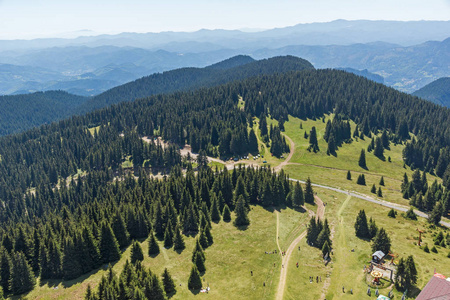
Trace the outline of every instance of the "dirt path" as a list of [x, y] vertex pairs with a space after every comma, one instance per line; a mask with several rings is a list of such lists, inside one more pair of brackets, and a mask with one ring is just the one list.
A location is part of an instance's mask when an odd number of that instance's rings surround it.
[[[286, 254], [282, 258], [282, 265], [280, 274], [280, 278], [276, 296], [276, 300], [282, 300], [283, 298], [286, 283], [287, 273], [289, 265], [289, 260], [293, 251], [297, 248], [298, 243], [307, 235], [307, 231], [305, 230], [292, 242], [286, 251]], [[317, 196], [315, 196], [315, 201], [317, 206], [317, 210], [316, 214], [318, 218], [322, 219], [324, 218], [325, 208], [321, 199]], [[278, 238], [278, 232], [279, 222], [278, 211], [277, 214], [277, 244], [281, 255], [281, 249], [279, 245]]]
[[277, 166], [274, 169], [275, 173], [276, 172], [280, 171], [283, 167], [287, 165], [291, 159], [295, 151], [295, 144], [290, 137], [284, 134], [282, 135], [289, 141], [290, 145], [290, 152], [286, 159]]

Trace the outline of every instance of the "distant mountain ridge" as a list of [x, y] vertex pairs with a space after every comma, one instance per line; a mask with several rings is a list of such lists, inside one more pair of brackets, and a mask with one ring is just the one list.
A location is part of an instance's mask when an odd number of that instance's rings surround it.
[[450, 77], [445, 77], [436, 80], [425, 86], [413, 93], [413, 95], [441, 105], [446, 107], [450, 107]]
[[85, 97], [74, 95], [61, 91], [52, 91], [10, 96], [0, 96], [0, 135], [15, 133], [43, 124], [63, 119], [75, 114], [81, 114], [113, 104], [162, 93], [169, 93], [177, 91], [190, 90], [202, 87], [208, 87], [260, 75], [267, 75], [277, 73], [283, 73], [291, 71], [310, 70], [315, 68], [307, 61], [293, 56], [277, 57], [256, 61], [248, 56], [240, 55], [204, 68], [184, 68], [162, 73], [156, 73], [112, 89], [95, 97]]

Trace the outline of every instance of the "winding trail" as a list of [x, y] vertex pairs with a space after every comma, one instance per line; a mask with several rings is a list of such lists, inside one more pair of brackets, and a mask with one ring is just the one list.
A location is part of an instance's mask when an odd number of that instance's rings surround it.
[[[350, 196], [370, 202], [377, 204], [400, 211], [405, 212], [409, 209], [409, 207], [394, 203], [382, 200], [372, 198], [366, 195], [353, 191], [343, 190], [336, 188], [324, 185], [316, 184], [312, 183], [312, 186], [326, 189], [334, 191], [339, 193], [346, 194]], [[414, 213], [419, 216], [424, 218], [428, 218], [427, 214], [417, 210], [414, 210]], [[450, 228], [450, 222], [446, 222], [441, 220], [440, 223], [443, 226]], [[304, 181], [290, 178], [290, 180], [304, 184], [307, 183]]]
[[295, 144], [290, 137], [284, 134], [282, 135], [289, 141], [290, 145], [290, 152], [286, 159], [278, 165], [279, 166], [274, 167], [274, 171], [276, 172], [280, 171], [283, 167], [287, 165], [291, 159], [295, 151]]
[[[286, 254], [282, 258], [282, 262], [279, 282], [276, 297], [277, 300], [282, 300], [283, 298], [285, 287], [286, 285], [287, 273], [289, 265], [289, 260], [293, 251], [297, 246], [300, 241], [306, 236], [307, 232], [305, 229], [290, 245], [286, 251]], [[317, 206], [317, 210], [316, 217], [323, 220], [325, 211], [325, 208], [321, 199], [317, 196], [315, 196], [315, 202]], [[279, 225], [279, 220], [278, 211], [276, 211], [277, 217], [277, 244], [281, 256], [281, 249], [279, 245], [278, 239]]]

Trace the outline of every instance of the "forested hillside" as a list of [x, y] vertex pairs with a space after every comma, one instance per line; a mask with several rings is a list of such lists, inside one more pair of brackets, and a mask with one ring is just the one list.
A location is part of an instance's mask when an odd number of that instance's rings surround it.
[[0, 96], [0, 135], [5, 135], [20, 132], [39, 125], [56, 121], [68, 117], [72, 114], [74, 109], [84, 103], [88, 98], [67, 93], [63, 91], [50, 91], [46, 92], [39, 92], [31, 94], [27, 94], [10, 96]]
[[[357, 122], [361, 138], [369, 138], [382, 130], [392, 143], [407, 143], [404, 152], [405, 163], [416, 168], [421, 168], [444, 177], [444, 187], [450, 188], [450, 134], [449, 129], [450, 113], [448, 109], [403, 93], [350, 73], [334, 70], [306, 70], [299, 72], [260, 76], [216, 87], [149, 97], [131, 102], [125, 102], [87, 114], [30, 130], [20, 134], [0, 138], [0, 224], [0, 238], [6, 263], [0, 271], [11, 270], [10, 255], [14, 267], [23, 266], [44, 278], [74, 278], [104, 263], [117, 260], [120, 256], [119, 248], [129, 244], [129, 238], [147, 237], [151, 230], [161, 238], [182, 232], [186, 234], [198, 230], [207, 231], [207, 216], [218, 207], [233, 210], [239, 215], [249, 203], [268, 205], [286, 202], [290, 205], [289, 192], [293, 190], [283, 173], [276, 175], [268, 169], [241, 169], [231, 172], [215, 172], [205, 167], [205, 155], [228, 158], [235, 155], [244, 155], [258, 152], [258, 142], [254, 130], [254, 117], [258, 117], [260, 134], [279, 146], [281, 153], [287, 150], [280, 134], [289, 115], [304, 119], [316, 119], [333, 112], [339, 117], [328, 126], [327, 140], [335, 140], [337, 144], [348, 138], [348, 119]], [[192, 166], [180, 154], [179, 147], [189, 143], [194, 152], [199, 152], [198, 166], [200, 170], [195, 176], [191, 171]], [[156, 169], [170, 172], [171, 176], [161, 181], [150, 179], [145, 174]], [[130, 176], [125, 176], [121, 166], [126, 159], [132, 162], [137, 180]], [[159, 137], [170, 144], [164, 147], [158, 142], [143, 142], [144, 137]], [[277, 119], [279, 126], [267, 126], [267, 118]], [[253, 73], [252, 62], [242, 73]], [[86, 172], [76, 180], [68, 177]], [[269, 70], [278, 71], [280, 67], [270, 66]], [[182, 168], [187, 171], [186, 177], [182, 177]], [[113, 182], [114, 177], [122, 179]]]
[[445, 77], [436, 80], [427, 85], [420, 89], [414, 92], [413, 95], [447, 107], [450, 107], [450, 77]]
[[314, 68], [310, 63], [302, 59], [290, 56], [267, 59], [256, 61], [248, 56], [236, 56], [205, 68], [185, 68], [151, 75], [112, 89], [93, 98], [87, 98], [66, 93], [53, 91], [11, 96], [0, 97], [0, 136], [20, 132], [42, 124], [60, 120], [69, 116], [81, 114], [113, 104], [150, 96], [156, 94], [195, 89], [201, 87], [208, 87], [264, 74], [282, 73], [290, 71], [296, 71]]
[[140, 98], [162, 93], [168, 93], [176, 91], [191, 90], [201, 87], [208, 87], [213, 86], [264, 74], [284, 73], [290, 71], [297, 71], [315, 69], [308, 61], [292, 56], [283, 56], [255, 61], [247, 56], [237, 56], [214, 65], [204, 68], [184, 68], [162, 73], [157, 73], [112, 89], [106, 92], [94, 97], [82, 105], [78, 111], [85, 112], [104, 107], [113, 104], [125, 101], [130, 101]]

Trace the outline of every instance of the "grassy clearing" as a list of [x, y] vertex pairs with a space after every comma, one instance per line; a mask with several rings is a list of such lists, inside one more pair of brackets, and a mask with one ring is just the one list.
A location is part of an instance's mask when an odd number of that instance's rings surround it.
[[[395, 145], [391, 144], [390, 150], [385, 150], [385, 159], [384, 161], [367, 152], [367, 148], [370, 143], [371, 139], [366, 137], [365, 140], [355, 139], [350, 144], [345, 144], [337, 150], [337, 157], [326, 154], [327, 144], [323, 137], [327, 120], [333, 116], [326, 116], [325, 123], [321, 120], [310, 120], [304, 121], [297, 118], [289, 117], [289, 121], [285, 123], [285, 133], [295, 142], [295, 151], [290, 163], [294, 164], [286, 166], [286, 170], [292, 177], [302, 179], [310, 176], [313, 182], [319, 183], [356, 191], [370, 195], [370, 190], [374, 182], [378, 189], [380, 177], [384, 176], [386, 186], [382, 188], [384, 200], [390, 201], [402, 204], [408, 204], [407, 200], [403, 199], [400, 190], [400, 185], [405, 171], [411, 179], [412, 172], [409, 167], [403, 168], [402, 151], [405, 145]], [[309, 144], [309, 140], [304, 138], [305, 130], [309, 135], [309, 132], [314, 125], [317, 131], [320, 151], [316, 153], [306, 151]], [[368, 170], [359, 167], [358, 161], [361, 149], [366, 149], [366, 159]], [[365, 187], [356, 185], [357, 176], [362, 173], [365, 175], [367, 184]], [[440, 179], [429, 174], [426, 174], [430, 185], [436, 178], [439, 182]], [[346, 180], [346, 174], [349, 169], [352, 173], [352, 181]], [[356, 126], [352, 121], [351, 123], [352, 133]], [[388, 157], [391, 157], [391, 162], [388, 162]], [[300, 122], [303, 126], [300, 130]], [[306, 174], [300, 177], [298, 174]]]
[[[276, 240], [276, 215], [272, 212], [256, 205], [250, 212], [251, 225], [245, 230], [239, 230], [230, 223], [221, 222], [213, 225], [212, 231], [214, 239], [214, 244], [206, 250], [206, 273], [202, 278], [205, 286], [209, 284], [210, 288], [209, 296], [213, 299], [273, 299], [277, 288], [279, 276], [281, 259], [280, 255], [270, 254], [264, 252], [277, 249]], [[157, 257], [151, 258], [146, 255], [148, 248], [147, 240], [141, 243], [145, 256], [143, 264], [157, 274], [161, 274], [166, 266], [172, 275], [177, 287], [177, 294], [171, 299], [190, 299], [201, 297], [201, 294], [196, 296], [187, 289], [187, 281], [191, 267], [191, 256], [195, 241], [194, 237], [185, 237], [186, 248], [180, 255], [172, 249], [164, 249], [161, 241], [160, 246], [161, 252]], [[42, 285], [38, 285], [32, 292], [27, 295], [30, 299], [82, 299], [88, 284], [95, 287], [106, 272], [104, 269], [92, 272], [72, 281], [50, 281]], [[288, 242], [295, 227], [307, 219], [305, 213], [283, 208], [279, 211], [280, 233], [280, 241], [283, 245]], [[121, 259], [114, 265], [113, 269], [116, 273], [120, 273], [126, 260], [130, 254], [130, 247], [123, 254]], [[253, 270], [253, 277], [249, 272]]]
[[[402, 257], [413, 255], [419, 274], [417, 286], [422, 289], [433, 274], [434, 268], [445, 275], [450, 277], [450, 259], [446, 257], [450, 249], [437, 247], [438, 253], [426, 253], [416, 245], [418, 235], [416, 228], [426, 229], [424, 240], [431, 247], [433, 243], [433, 235], [437, 233], [439, 229], [429, 229], [424, 219], [413, 221], [407, 220], [399, 215], [394, 219], [387, 217], [389, 209], [381, 206], [354, 198], [349, 199], [347, 195], [321, 189], [315, 189], [323, 201], [328, 203], [325, 212], [332, 229], [334, 254], [331, 262], [328, 266], [324, 266], [320, 251], [315, 248], [307, 246], [304, 239], [301, 244], [301, 251], [294, 251], [289, 264], [287, 286], [285, 292], [285, 299], [323, 299], [347, 299], [351, 297], [355, 299], [362, 299], [366, 297], [367, 285], [364, 277], [363, 268], [370, 261], [371, 249], [371, 243], [357, 238], [354, 233], [354, 224], [358, 210], [365, 209], [367, 216], [375, 219], [378, 226], [386, 229], [392, 241], [392, 251]], [[322, 282], [309, 283], [309, 276], [322, 276]], [[379, 289], [381, 294], [387, 295], [391, 288]], [[395, 299], [399, 299], [402, 295], [395, 291]], [[300, 265], [298, 270], [294, 264], [298, 261]], [[352, 287], [353, 297], [349, 292]], [[373, 289], [371, 297], [375, 298]], [[345, 293], [341, 292], [344, 285]], [[331, 274], [328, 280], [326, 275]], [[445, 233], [450, 231], [442, 229]]]

